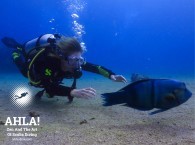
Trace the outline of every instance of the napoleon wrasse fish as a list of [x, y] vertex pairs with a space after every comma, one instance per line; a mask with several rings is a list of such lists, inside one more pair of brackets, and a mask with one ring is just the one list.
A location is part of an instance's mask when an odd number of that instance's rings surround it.
[[192, 95], [192, 94], [186, 87], [185, 83], [179, 81], [167, 79], [145, 79], [143, 80], [136, 81], [130, 84], [118, 91], [113, 93], [108, 93], [102, 94], [102, 97], [104, 101], [104, 106], [110, 106], [118, 104], [122, 104], [129, 107], [140, 110], [145, 111], [151, 110], [155, 108], [156, 108], [160, 109], [150, 114], [153, 114], [167, 110], [178, 106], [186, 102]]

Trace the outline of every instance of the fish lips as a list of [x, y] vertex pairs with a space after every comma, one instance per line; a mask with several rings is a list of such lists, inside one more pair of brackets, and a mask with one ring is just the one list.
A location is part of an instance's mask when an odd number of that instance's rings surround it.
[[183, 102], [184, 100], [183, 104], [185, 102], [192, 97], [192, 92], [186, 88], [184, 98]]
[[178, 106], [186, 102], [190, 99], [192, 95], [191, 91], [189, 91], [186, 87], [183, 97], [179, 98], [178, 101], [178, 105], [176, 106]]

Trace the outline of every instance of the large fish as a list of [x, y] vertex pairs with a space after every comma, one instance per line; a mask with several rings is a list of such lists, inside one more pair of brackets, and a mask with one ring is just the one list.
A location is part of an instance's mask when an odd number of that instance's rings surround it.
[[178, 81], [166, 79], [145, 79], [147, 80], [142, 80], [134, 82], [125, 87], [118, 91], [113, 93], [108, 93], [102, 94], [102, 95], [104, 102], [104, 106], [110, 106], [118, 104], [122, 104], [129, 107], [144, 111], [151, 110], [155, 108], [161, 109], [152, 113], [150, 114], [153, 114], [164, 111], [169, 109], [180, 105], [187, 101], [192, 95], [192, 94], [186, 87], [185, 83]]

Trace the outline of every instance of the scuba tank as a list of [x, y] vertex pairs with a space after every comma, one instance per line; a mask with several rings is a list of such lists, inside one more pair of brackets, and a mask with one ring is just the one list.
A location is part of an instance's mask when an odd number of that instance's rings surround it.
[[29, 41], [24, 44], [25, 54], [26, 52], [26, 58], [28, 59], [27, 62], [34, 58], [35, 55], [39, 52], [41, 48], [45, 48], [49, 46], [52, 46], [56, 41], [56, 40], [61, 38], [61, 35], [57, 34], [43, 34], [45, 35], [41, 35], [41, 36]]
[[24, 47], [27, 54], [33, 49], [39, 47], [45, 47], [50, 45], [50, 43], [48, 41], [49, 37], [51, 39], [55, 39], [55, 35], [51, 34], [44, 34], [46, 35], [41, 35], [41, 36], [29, 41], [25, 43]]

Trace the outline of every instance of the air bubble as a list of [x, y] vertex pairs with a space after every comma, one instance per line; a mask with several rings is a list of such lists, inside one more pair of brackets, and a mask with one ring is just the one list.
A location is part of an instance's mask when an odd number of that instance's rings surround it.
[[69, 8], [67, 8], [72, 18], [72, 29], [74, 33], [74, 37], [78, 39], [81, 43], [81, 47], [84, 49], [82, 50], [86, 50], [86, 47], [84, 42], [83, 41], [83, 35], [86, 34], [85, 29], [84, 31], [84, 27], [83, 25], [79, 23], [79, 17], [80, 19], [79, 13], [81, 13], [85, 7], [87, 3], [82, 0], [65, 0], [64, 2], [67, 6]]
[[80, 17], [76, 14], [72, 14], [71, 17], [75, 19], [78, 19]]
[[55, 22], [55, 19], [53, 18], [48, 22], [52, 23]]

